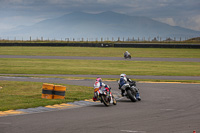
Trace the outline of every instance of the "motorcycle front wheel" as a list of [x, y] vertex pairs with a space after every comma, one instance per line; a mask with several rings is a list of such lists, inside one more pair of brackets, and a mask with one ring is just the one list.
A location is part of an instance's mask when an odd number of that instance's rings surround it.
[[127, 90], [127, 94], [130, 99], [132, 102], [136, 102], [137, 100], [134, 94], [132, 94], [131, 90]]
[[115, 98], [114, 97], [113, 95], [112, 99], [113, 97], [113, 105], [117, 105], [117, 102]]
[[101, 95], [102, 102], [103, 102], [105, 106], [109, 106], [110, 104], [110, 102], [106, 95]]

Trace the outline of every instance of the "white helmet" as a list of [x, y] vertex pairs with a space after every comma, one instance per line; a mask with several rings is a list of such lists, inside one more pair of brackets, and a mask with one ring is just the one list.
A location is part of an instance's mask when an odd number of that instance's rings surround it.
[[120, 77], [126, 77], [126, 74], [121, 74]]

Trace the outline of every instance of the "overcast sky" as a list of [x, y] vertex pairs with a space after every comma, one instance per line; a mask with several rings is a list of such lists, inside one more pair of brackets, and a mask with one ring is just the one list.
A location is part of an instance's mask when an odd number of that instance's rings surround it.
[[28, 26], [45, 19], [58, 17], [71, 12], [76, 11], [80, 11], [92, 13], [97, 13], [105, 11], [112, 11], [129, 15], [136, 16], [144, 16], [158, 20], [174, 26], [179, 26], [191, 29], [200, 31], [200, 0], [0, 0], [0, 30], [5, 31], [13, 28], [17, 26], [24, 25]]

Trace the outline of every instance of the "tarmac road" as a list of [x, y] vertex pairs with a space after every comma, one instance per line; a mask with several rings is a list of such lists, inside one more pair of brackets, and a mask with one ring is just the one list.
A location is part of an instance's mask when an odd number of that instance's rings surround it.
[[125, 59], [122, 57], [89, 57], [73, 56], [33, 56], [17, 55], [0, 55], [0, 58], [22, 58], [43, 59], [71, 59], [88, 60], [119, 60], [136, 61], [164, 61], [181, 62], [200, 62], [200, 59], [198, 58], [149, 58], [135, 57], [131, 59]]
[[[104, 133], [102, 132], [111, 133], [128, 133], [126, 132], [140, 133], [191, 133], [195, 130], [200, 133], [200, 114], [199, 116], [200, 108], [200, 84], [191, 84], [159, 83], [137, 83], [137, 86], [140, 90], [142, 101], [134, 103], [125, 98], [119, 99], [116, 106], [113, 105], [106, 108], [103, 104], [92, 105], [75, 108], [52, 111], [47, 112], [31, 113], [29, 114], [0, 117], [0, 132], [3, 133], [69, 133]], [[8, 80], [30, 81], [47, 82], [53, 82], [90, 86], [94, 83], [94, 80], [83, 80], [79, 81], [75, 80], [68, 80], [48, 78], [42, 79], [42, 78], [12, 77], [7, 77]], [[112, 88], [113, 93], [121, 93], [117, 88], [117, 82], [105, 82], [110, 85]]]

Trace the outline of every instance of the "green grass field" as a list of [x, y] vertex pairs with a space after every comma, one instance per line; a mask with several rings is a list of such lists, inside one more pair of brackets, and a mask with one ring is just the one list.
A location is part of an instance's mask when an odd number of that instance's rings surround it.
[[[115, 61], [101, 60], [103, 61], [95, 60], [74, 60], [44, 59], [36, 59], [4, 58], [0, 58], [0, 74], [69, 74], [74, 74], [97, 75], [118, 75], [121, 73], [125, 73], [128, 75], [150, 75], [173, 76], [200, 76], [200, 62], [172, 62], [150, 61]], [[76, 56], [119, 57], [123, 57], [123, 53], [127, 50], [131, 53], [133, 58], [136, 57], [148, 57], [171, 58], [200, 58], [200, 49], [173, 49], [151, 48], [105, 48], [83, 47], [0, 47], [0, 55], [29, 55], [52, 56]], [[6, 81], [0, 81], [0, 111], [15, 109], [43, 106], [56, 104], [70, 102], [87, 99], [91, 99], [93, 95], [93, 91], [92, 87], [88, 87], [67, 85], [66, 96], [66, 100], [50, 100], [41, 98], [42, 89], [42, 83], [28, 82]], [[153, 81], [147, 79], [143, 81]], [[154, 81], [164, 81], [159, 79]], [[185, 82], [194, 82], [192, 81], [182, 81]]]
[[0, 81], [0, 86], [2, 87], [0, 90], [0, 111], [12, 110], [19, 109], [24, 108], [22, 109], [29, 108], [42, 106], [58, 104], [76, 101], [87, 99], [91, 99], [93, 95], [93, 88], [91, 87], [77, 86], [73, 85], [69, 85], [61, 84], [66, 86], [66, 91], [65, 95], [66, 99], [43, 99], [41, 98], [42, 94], [42, 83], [32, 82], [27, 82], [9, 81]]
[[95, 60], [71, 60], [65, 59], [67, 60], [59, 59], [14, 59], [0, 58], [0, 73], [3, 74], [73, 74], [96, 75], [118, 75], [121, 73], [125, 73], [128, 75], [151, 75], [174, 76], [200, 76], [200, 62], [171, 62], [149, 61], [109, 61], [105, 60], [101, 61]]
[[103, 57], [123, 57], [123, 53], [126, 51], [129, 51], [133, 57], [143, 57], [172, 58], [200, 58], [200, 49], [180, 49], [160, 48], [106, 48], [88, 47], [0, 47], [0, 55], [29, 55], [48, 56], [84, 56]]

